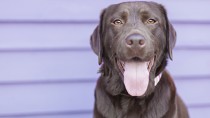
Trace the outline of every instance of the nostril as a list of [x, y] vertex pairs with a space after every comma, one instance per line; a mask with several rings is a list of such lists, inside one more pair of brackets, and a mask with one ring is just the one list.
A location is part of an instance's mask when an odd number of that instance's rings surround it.
[[146, 44], [145, 43], [145, 40], [139, 40], [139, 44], [142, 45]]
[[133, 40], [127, 39], [126, 42], [128, 45], [132, 45], [133, 44]]
[[127, 44], [130, 48], [130, 46], [134, 47], [141, 46], [141, 47], [145, 45], [146, 42], [143, 36], [139, 34], [131, 34], [133, 35], [129, 35], [125, 40], [126, 46]]

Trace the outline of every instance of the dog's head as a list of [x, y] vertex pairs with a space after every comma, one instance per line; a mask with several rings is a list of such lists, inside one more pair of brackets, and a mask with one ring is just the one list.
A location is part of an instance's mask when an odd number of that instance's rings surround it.
[[168, 20], [166, 11], [162, 5], [152, 2], [125, 2], [127, 3], [114, 4], [103, 10], [100, 18], [100, 22], [91, 36], [91, 46], [93, 50], [98, 56], [99, 64], [103, 64], [111, 70], [115, 70], [123, 82], [126, 89], [129, 95], [134, 96], [144, 96], [150, 93], [154, 90], [155, 86], [155, 78], [162, 72], [166, 65], [168, 56], [172, 60], [172, 50], [175, 45], [176, 39], [176, 35], [175, 31], [173, 27]]

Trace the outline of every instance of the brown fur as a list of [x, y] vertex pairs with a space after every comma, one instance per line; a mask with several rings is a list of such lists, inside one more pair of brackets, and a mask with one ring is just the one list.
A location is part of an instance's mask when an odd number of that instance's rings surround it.
[[[169, 74], [165, 70], [167, 63], [168, 57], [172, 59], [172, 50], [175, 44], [176, 40], [176, 33], [173, 27], [168, 20], [166, 12], [163, 6], [159, 4], [152, 2], [128, 2], [126, 3], [116, 4], [110, 6], [103, 11], [100, 18], [100, 22], [91, 37], [91, 46], [93, 50], [98, 56], [99, 60], [99, 64], [102, 64], [100, 70], [101, 75], [97, 83], [95, 91], [95, 95], [94, 118], [188, 118], [188, 112], [186, 107], [178, 95], [177, 95], [175, 86], [173, 81]], [[134, 29], [140, 32], [140, 34], [146, 37], [146, 42], [147, 44], [144, 49], [135, 49], [137, 52], [137, 58], [142, 61], [147, 60], [153, 56], [157, 56], [154, 63], [150, 73], [150, 78], [148, 88], [144, 96], [139, 97], [131, 96], [127, 93], [123, 82], [123, 78], [116, 63], [116, 59], [119, 59], [125, 61], [132, 59], [134, 57], [133, 50], [129, 50], [125, 45], [125, 40], [128, 35], [134, 32]], [[125, 22], [122, 26], [118, 27], [111, 25], [112, 18], [119, 17]], [[158, 23], [154, 25], [149, 25], [145, 24], [146, 17], [154, 17], [158, 19]], [[161, 78], [157, 86], [154, 86], [154, 78], [161, 73], [163, 73]], [[147, 11], [140, 13], [137, 11]]]

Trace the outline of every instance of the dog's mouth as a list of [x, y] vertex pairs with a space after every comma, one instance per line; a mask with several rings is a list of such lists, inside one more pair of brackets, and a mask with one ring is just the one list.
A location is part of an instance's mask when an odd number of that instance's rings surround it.
[[138, 58], [137, 57], [130, 59], [132, 60], [126, 61], [122, 61], [118, 59], [116, 59], [117, 65], [119, 69], [122, 74], [124, 80], [124, 84], [127, 91], [131, 96], [140, 96], [144, 95], [147, 90], [149, 83], [149, 76], [150, 72], [155, 60], [155, 56], [148, 61], [142, 61]]

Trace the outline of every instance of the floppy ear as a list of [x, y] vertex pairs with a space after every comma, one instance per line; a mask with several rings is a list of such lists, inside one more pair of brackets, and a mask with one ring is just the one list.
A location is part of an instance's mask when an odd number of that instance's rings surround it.
[[168, 47], [167, 45], [168, 49], [168, 53], [171, 60], [173, 60], [173, 55], [172, 50], [175, 46], [176, 40], [176, 32], [171, 23], [168, 22], [168, 26], [169, 24], [168, 29], [167, 31], [168, 35], [167, 41], [168, 39], [167, 43]]
[[100, 51], [100, 37], [99, 26], [97, 26], [91, 36], [90, 41], [91, 47], [95, 54], [98, 55], [99, 55]]
[[106, 10], [103, 10], [100, 17], [100, 22], [98, 26], [97, 26], [91, 36], [90, 41], [91, 47], [93, 51], [94, 51], [97, 56], [98, 54], [98, 64], [101, 65], [103, 56], [103, 52], [102, 41], [101, 41], [103, 37], [102, 35], [104, 34], [102, 33], [103, 27], [103, 19], [105, 11]]
[[166, 27], [166, 33], [165, 31], [166, 35], [166, 39], [167, 51], [170, 59], [173, 60], [173, 55], [172, 51], [175, 46], [176, 40], [176, 32], [171, 23], [169, 22], [166, 11], [164, 7], [162, 7], [163, 9], [164, 14], [166, 23], [165, 25]]

